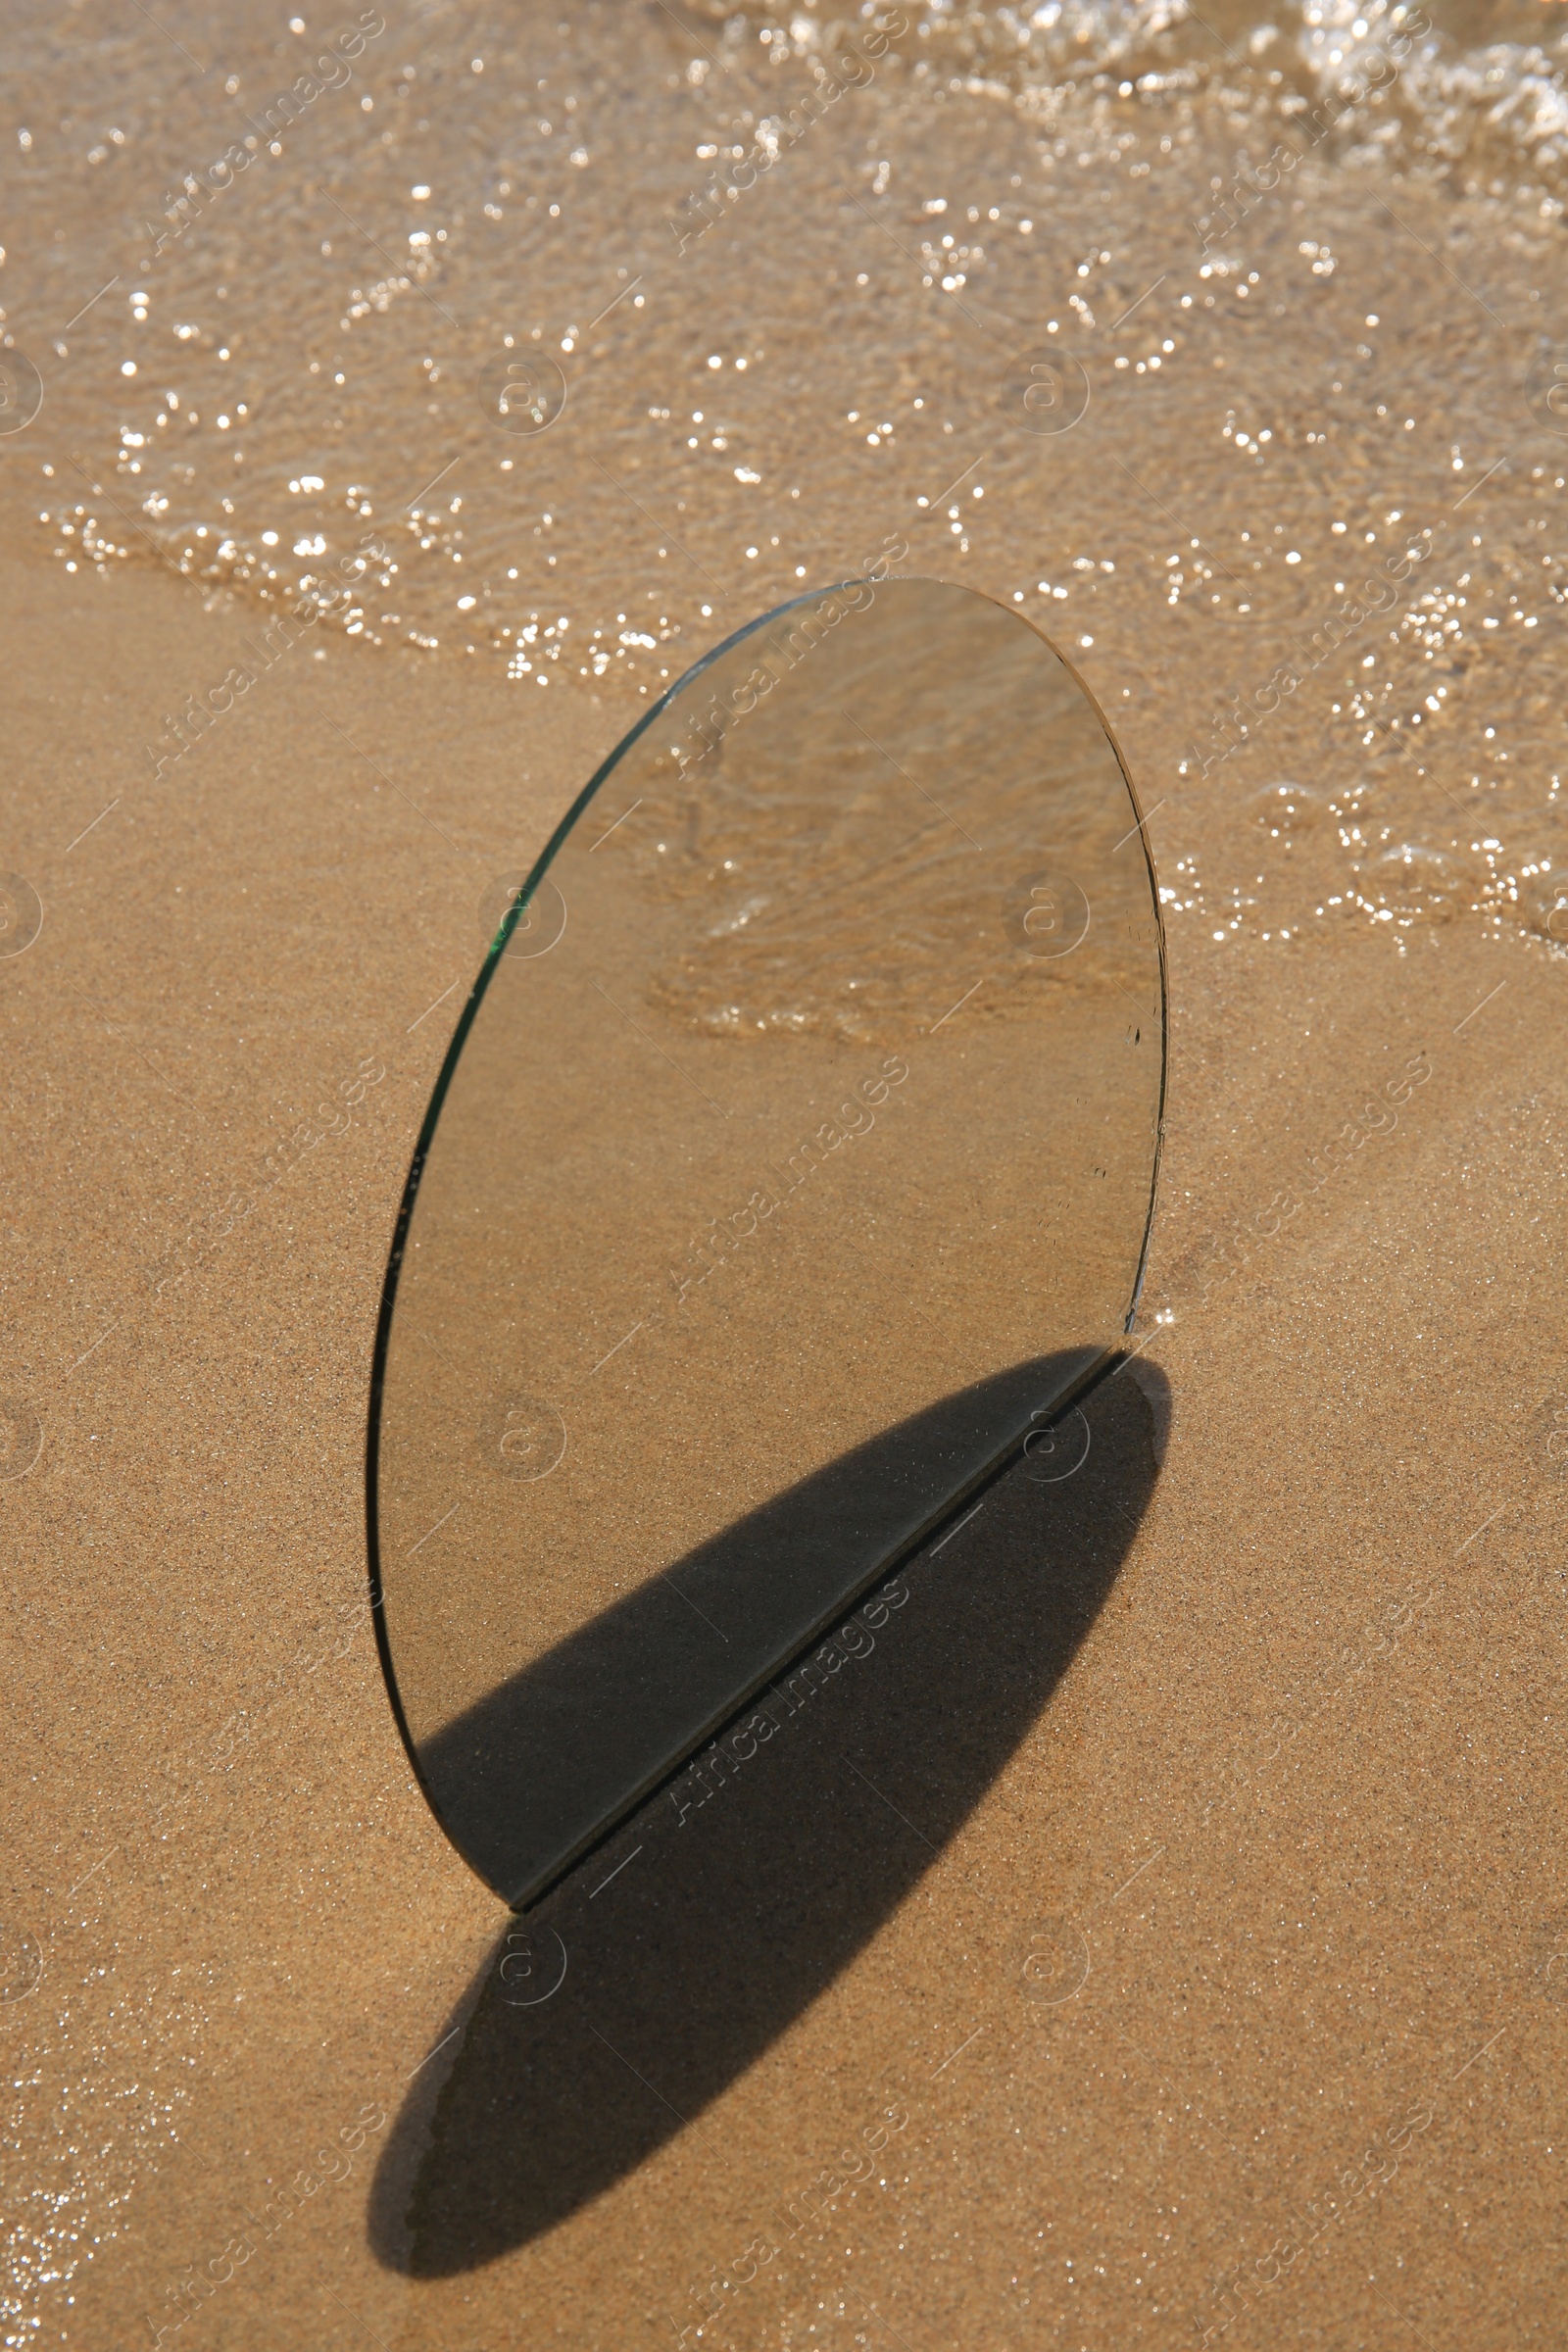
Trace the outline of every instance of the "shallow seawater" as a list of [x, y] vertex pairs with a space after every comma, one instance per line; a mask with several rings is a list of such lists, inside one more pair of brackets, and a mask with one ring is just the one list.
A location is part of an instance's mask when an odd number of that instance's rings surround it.
[[[1559, 628], [1568, 392], [1557, 387], [1568, 116], [1555, 10], [1323, 7], [1190, 17], [1175, 0], [1100, 10], [1052, 4], [1034, 10], [923, 8], [884, 20], [816, 10], [540, 10], [485, 30], [454, 7], [261, 31], [186, 7], [149, 24], [31, 8], [12, 18], [5, 151], [15, 239], [2, 272], [7, 341], [38, 369], [41, 412], [1, 442], [11, 535], [72, 566], [164, 564], [266, 615], [305, 595], [368, 657], [501, 663], [519, 693], [653, 695], [724, 630], [788, 595], [893, 557], [1016, 603], [1072, 656], [1119, 730], [1149, 799], [1185, 809], [1183, 854], [1164, 876], [1169, 920], [1275, 940], [1369, 921], [1402, 940], [1435, 922], [1474, 921], [1549, 948], [1568, 940], [1555, 700], [1525, 663]], [[193, 690], [147, 748], [149, 772], [167, 773], [232, 680]], [[1273, 823], [1267, 794], [1283, 782], [1301, 796], [1288, 824]]]

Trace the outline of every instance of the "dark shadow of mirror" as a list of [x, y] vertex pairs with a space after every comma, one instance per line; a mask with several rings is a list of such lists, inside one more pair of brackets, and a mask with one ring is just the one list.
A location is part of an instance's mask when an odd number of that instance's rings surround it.
[[371, 2199], [370, 2243], [383, 2264], [416, 2278], [450, 2277], [492, 2261], [551, 2230], [632, 2171], [724, 2091], [852, 1962], [940, 1855], [1036, 1723], [1109, 1592], [1153, 1488], [1170, 1411], [1161, 1375], [1142, 1361], [1103, 1379], [1084, 1397], [1075, 1435], [1038, 1446], [986, 1492], [981, 1509], [871, 1590], [833, 1647], [831, 1668], [789, 1685], [799, 1704], [772, 1708], [773, 1730], [731, 1744], [722, 1770], [700, 1757], [524, 1920], [514, 1921], [444, 2029], [448, 2043], [415, 2081], [383, 2152]]
[[963, 1494], [1094, 1369], [1098, 1351], [1087, 1348], [1024, 1361], [950, 1395], [841, 1455], [743, 1516], [560, 1640], [420, 1745], [418, 1760], [427, 1794], [447, 1834], [478, 1874], [514, 1908], [529, 1907], [690, 1751], [734, 1713], [743, 1696], [843, 1612], [879, 1561], [891, 1565]]

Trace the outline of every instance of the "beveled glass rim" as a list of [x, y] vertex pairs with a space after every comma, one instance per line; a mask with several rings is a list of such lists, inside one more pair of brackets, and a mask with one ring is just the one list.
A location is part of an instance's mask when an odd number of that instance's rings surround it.
[[[483, 1878], [456, 1840], [434, 1797], [407, 1719], [386, 1628], [377, 1496], [382, 1400], [399, 1278], [424, 1165], [464, 1047], [515, 926], [580, 818], [623, 758], [677, 697], [728, 651], [790, 612], [853, 588], [906, 586], [953, 588], [987, 603], [1032, 631], [1061, 663], [1093, 712], [1112, 751], [1134, 816], [1149, 881], [1158, 968], [1160, 1032], [1159, 1085], [1147, 1214], [1123, 1332], [1130, 1332], [1142, 1293], [1158, 1192], [1168, 1073], [1168, 989], [1165, 934], [1158, 886], [1142, 808], [1117, 737], [1101, 704], [1070, 658], [1022, 611], [964, 583], [919, 574], [889, 574], [877, 582], [858, 574], [786, 600], [731, 632], [685, 669], [617, 742], [566, 808], [499, 926], [457, 1022], [419, 1127], [400, 1201], [380, 1296], [370, 1368], [366, 1456], [366, 1522], [371, 1620], [387, 1696], [411, 1770], [437, 1826], [475, 1876]], [[615, 1805], [550, 1872], [510, 1906], [519, 1914], [542, 1899], [635, 1810], [683, 1770], [692, 1754], [749, 1706], [756, 1695], [820, 1641], [826, 1628], [1021, 1458], [1029, 1432], [1010, 1441], [943, 1503], [920, 1528], [894, 1545], [855, 1589], [843, 1595], [807, 1637], [647, 1780]], [[1122, 1348], [1106, 1348], [1075, 1376], [1039, 1427], [1049, 1427], [1069, 1412], [1097, 1383], [1130, 1357]]]

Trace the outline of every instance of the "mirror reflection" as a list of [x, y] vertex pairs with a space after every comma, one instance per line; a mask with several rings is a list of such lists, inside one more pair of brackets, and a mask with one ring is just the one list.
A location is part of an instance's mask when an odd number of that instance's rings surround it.
[[1010, 1453], [1050, 1426], [1128, 1326], [1149, 1227], [1163, 1078], [1163, 986], [1157, 901], [1136, 803], [1103, 721], [1070, 667], [1022, 617], [966, 590], [930, 581], [862, 579], [769, 613], [689, 673], [625, 740], [581, 796], [530, 878], [501, 877], [485, 916], [500, 926], [426, 1116], [389, 1271], [371, 1408], [370, 1537], [383, 1659], [410, 1751], [447, 1835], [508, 1903], [530, 1902]]

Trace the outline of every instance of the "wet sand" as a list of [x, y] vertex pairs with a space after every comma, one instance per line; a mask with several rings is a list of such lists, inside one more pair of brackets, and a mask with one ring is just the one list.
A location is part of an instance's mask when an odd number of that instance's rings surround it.
[[[647, 308], [647, 347], [606, 342], [613, 439], [570, 441], [587, 380], [540, 444], [548, 506], [488, 524], [497, 632], [568, 617], [655, 637], [596, 663], [539, 653], [372, 645], [325, 623], [265, 664], [256, 579], [180, 574], [118, 519], [102, 575], [66, 547], [96, 479], [155, 537], [121, 414], [119, 324], [7, 450], [5, 862], [43, 906], [23, 954], [0, 957], [10, 997], [8, 1856], [1, 2030], [15, 2102], [5, 2208], [13, 2235], [7, 2341], [422, 2346], [1555, 2343], [1568, 1899], [1561, 1885], [1558, 1517], [1568, 1388], [1552, 1308], [1562, 1249], [1556, 478], [1568, 470], [1525, 382], [1563, 313], [1550, 157], [1441, 185], [1316, 149], [1205, 279], [1187, 221], [1255, 128], [1221, 67], [1138, 119], [1140, 162], [1172, 135], [1172, 171], [1119, 178], [1115, 92], [948, 91], [885, 68], [683, 259], [689, 273]], [[910, 567], [1054, 608], [1052, 624], [1118, 721], [1167, 901], [1173, 1009], [1163, 1178], [1134, 1366], [1089, 1408], [1094, 1444], [1074, 1478], [1012, 1477], [936, 1556], [914, 1564], [861, 1655], [722, 1783], [676, 1784], [522, 1934], [464, 1871], [411, 1781], [363, 1609], [363, 1424], [374, 1313], [413, 1141], [498, 879], [525, 865], [649, 689], [729, 623], [911, 529]], [[142, 212], [199, 152], [202, 89], [137, 50], [75, 66], [82, 94], [32, 229], [6, 265], [7, 323], [47, 356], [44, 333], [116, 268], [101, 175], [135, 166]], [[729, 115], [688, 71], [715, 26], [575, 18], [610, 167], [564, 165], [553, 280], [587, 320], [591, 255], [634, 173], [675, 206]], [[923, 272], [840, 193], [876, 208], [914, 253], [972, 206], [1031, 220], [958, 297], [1039, 325], [1093, 251], [1092, 402], [1054, 442], [1007, 436], [990, 359]], [[395, 514], [456, 446], [385, 361], [361, 441], [327, 466], [311, 411], [256, 427], [275, 529], [310, 462]], [[305, 345], [289, 341], [295, 272], [326, 232], [299, 194], [330, 182], [352, 211], [348, 148], [309, 116], [251, 247], [257, 318], [303, 401]], [[368, 122], [410, 61], [451, 96], [483, 45], [467, 24], [400, 24]], [[144, 749], [170, 715], [248, 664], [257, 682], [160, 778]], [[70, 113], [41, 19], [17, 36], [32, 129]], [[723, 346], [729, 450], [641, 412], [714, 409], [707, 361]], [[1431, 530], [1394, 604], [1346, 612], [1373, 566]], [[348, 1105], [341, 1131], [302, 1150], [319, 1101]], [[171, 26], [202, 63], [218, 44], [196, 11]]]

